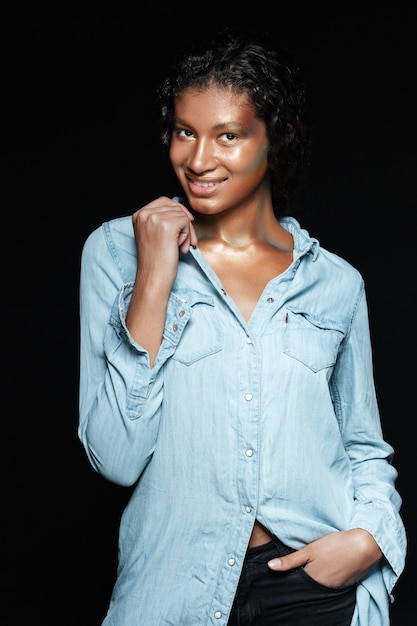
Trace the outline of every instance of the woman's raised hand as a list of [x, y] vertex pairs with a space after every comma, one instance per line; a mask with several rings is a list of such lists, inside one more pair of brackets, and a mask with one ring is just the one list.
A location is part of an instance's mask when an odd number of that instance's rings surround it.
[[178, 266], [179, 250], [184, 253], [188, 251], [190, 246], [197, 246], [197, 238], [193, 224], [194, 217], [185, 206], [165, 196], [161, 196], [138, 210], [133, 214], [132, 219], [136, 242], [138, 257], [138, 264], [142, 277], [149, 276], [161, 279], [163, 274], [166, 280], [169, 276], [172, 283], [175, 278]]

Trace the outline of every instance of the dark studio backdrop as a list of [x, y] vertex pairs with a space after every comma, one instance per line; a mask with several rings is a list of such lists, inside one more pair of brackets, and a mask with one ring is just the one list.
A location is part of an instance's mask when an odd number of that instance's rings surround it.
[[1, 460], [3, 469], [0, 624], [4, 626], [65, 625], [99, 626], [104, 616], [116, 571], [118, 522], [129, 491], [106, 482], [91, 470], [77, 437], [78, 367], [78, 284], [81, 247], [88, 234], [104, 220], [130, 213], [160, 194], [170, 195], [173, 183], [160, 141], [154, 92], [166, 62], [183, 39], [235, 22], [272, 31], [299, 62], [308, 88], [314, 143], [312, 165], [298, 218], [324, 246], [346, 258], [362, 272], [367, 285], [377, 387], [385, 438], [393, 445], [409, 545], [407, 566], [394, 591], [392, 626], [413, 626], [417, 617], [411, 580], [416, 565], [415, 548], [416, 515], [412, 496], [416, 474], [413, 402], [415, 326], [410, 320], [415, 294], [412, 218], [416, 208], [415, 180], [415, 9], [394, 5], [390, 8], [276, 8], [256, 3], [256, 14], [244, 14], [244, 8], [190, 7], [149, 9], [142, 16], [132, 9], [18, 7], [3, 9], [1, 74], [2, 106], [3, 205], [2, 209], [4, 328]]

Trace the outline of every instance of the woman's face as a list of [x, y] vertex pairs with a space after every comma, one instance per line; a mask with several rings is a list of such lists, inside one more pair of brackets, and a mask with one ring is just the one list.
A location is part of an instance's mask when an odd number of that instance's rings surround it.
[[173, 129], [169, 153], [172, 166], [194, 211], [207, 215], [218, 214], [226, 210], [247, 206], [258, 201], [260, 194], [269, 193], [269, 184], [262, 184], [265, 180], [268, 167], [268, 143], [265, 124], [256, 115], [245, 93], [237, 94], [227, 89], [211, 87], [203, 91], [193, 88], [185, 89], [175, 100]]

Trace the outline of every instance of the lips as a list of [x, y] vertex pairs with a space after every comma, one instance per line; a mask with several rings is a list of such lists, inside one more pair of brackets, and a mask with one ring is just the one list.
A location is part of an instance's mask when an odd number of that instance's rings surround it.
[[210, 181], [202, 180], [193, 180], [187, 177], [188, 188], [193, 195], [200, 197], [208, 197], [213, 195], [219, 191], [223, 186], [227, 179], [225, 178], [219, 179], [215, 181], [211, 180]]

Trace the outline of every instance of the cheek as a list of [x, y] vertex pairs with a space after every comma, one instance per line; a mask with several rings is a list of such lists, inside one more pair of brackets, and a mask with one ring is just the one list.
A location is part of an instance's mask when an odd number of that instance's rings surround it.
[[268, 167], [268, 154], [267, 150], [261, 150], [256, 156], [254, 160], [253, 165], [254, 170], [258, 170], [260, 169], [264, 171], [266, 171]]
[[178, 145], [179, 144], [171, 143], [169, 150], [169, 159], [173, 168], [177, 167], [176, 166], [180, 165], [183, 159], [181, 150]]
[[245, 173], [249, 175], [255, 175], [259, 174], [263, 175], [267, 171], [268, 167], [268, 151], [263, 147], [249, 157], [246, 161]]

